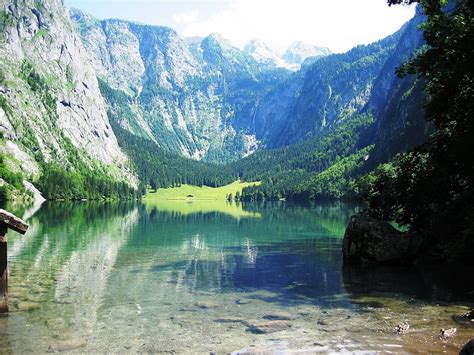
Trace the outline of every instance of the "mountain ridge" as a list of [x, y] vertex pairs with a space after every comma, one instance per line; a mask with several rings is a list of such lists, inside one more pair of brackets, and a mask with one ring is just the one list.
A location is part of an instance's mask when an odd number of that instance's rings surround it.
[[[322, 130], [363, 109], [371, 94], [371, 88], [386, 60], [394, 49], [405, 28], [373, 44], [358, 46], [346, 53], [327, 55], [306, 60], [301, 70], [292, 73], [275, 67], [275, 63], [257, 61], [251, 55], [232, 46], [219, 35], [213, 34], [203, 38], [183, 39], [174, 31], [165, 27], [136, 25], [126, 21], [95, 20], [95, 26], [84, 26], [83, 15], [72, 12], [71, 16], [78, 23], [84, 43], [95, 63], [99, 76], [114, 88], [122, 88], [136, 103], [127, 111], [135, 113], [136, 118], [130, 117], [128, 122], [120, 122], [123, 128], [140, 127], [131, 132], [156, 141], [162, 148], [195, 159], [223, 163], [237, 160], [265, 147], [273, 148], [298, 142], [309, 135], [318, 135]], [[130, 85], [119, 87], [113, 73], [123, 67], [131, 70], [130, 58], [134, 58], [133, 63], [144, 63], [129, 75], [121, 75], [127, 80], [133, 78], [142, 85], [135, 95], [130, 93]], [[114, 43], [114, 36], [123, 40], [131, 40], [126, 49], [135, 48], [133, 53], [126, 53], [121, 46]], [[114, 58], [114, 65], [109, 68], [104, 63], [108, 55], [122, 52], [120, 56]], [[157, 32], [144, 42], [141, 32]], [[146, 112], [139, 112], [138, 107], [147, 107]], [[173, 36], [172, 42], [163, 39], [167, 36]], [[322, 49], [322, 54], [328, 54], [327, 50]], [[173, 59], [178, 54], [180, 61]], [[144, 54], [148, 55], [146, 64]]]
[[260, 63], [272, 64], [278, 67], [282, 67], [294, 71], [299, 70], [305, 61], [310, 58], [314, 61], [325, 56], [332, 54], [330, 48], [311, 45], [305, 43], [301, 41], [294, 41], [283, 51], [274, 50], [268, 44], [261, 40], [254, 39], [248, 42], [244, 47], [243, 51], [251, 56]]
[[[350, 171], [366, 165], [361, 159], [377, 164], [390, 159], [396, 153], [422, 141], [428, 132], [417, 103], [423, 96], [420, 85], [410, 79], [397, 81], [393, 72], [420, 45], [419, 18], [411, 21], [394, 34], [372, 44], [358, 46], [345, 53], [331, 55], [326, 49], [319, 49], [322, 57], [292, 58], [302, 65], [296, 73], [279, 67], [272, 61], [258, 61], [249, 53], [258, 49], [271, 50], [262, 43], [254, 42], [254, 47], [243, 51], [233, 46], [218, 34], [211, 34], [205, 37], [183, 38], [170, 27], [148, 25], [117, 19], [99, 20], [79, 10], [71, 10], [67, 15], [60, 0], [50, 0], [39, 17], [29, 8], [35, 5], [30, 1], [29, 5], [19, 10], [27, 12], [37, 27], [26, 33], [15, 48], [32, 48], [31, 63], [24, 62], [8, 52], [2, 54], [17, 67], [3, 68], [9, 81], [20, 71], [19, 83], [25, 87], [22, 98], [32, 91], [32, 97], [43, 105], [36, 123], [49, 125], [37, 131], [58, 136], [49, 140], [59, 148], [47, 159], [35, 156], [37, 141], [29, 141], [26, 145], [30, 159], [38, 160], [36, 167], [24, 167], [25, 171], [36, 169], [30, 179], [36, 179], [46, 171], [51, 181], [55, 181], [58, 168], [87, 174], [97, 168], [96, 160], [106, 176], [125, 177], [131, 184], [135, 180], [125, 153], [131, 160], [142, 185], [169, 186], [184, 183], [210, 184], [216, 186], [238, 177], [260, 178], [252, 162], [272, 158], [268, 154], [282, 154], [275, 160], [285, 174], [275, 172], [272, 184], [287, 182], [286, 168], [294, 171], [304, 189], [311, 189], [320, 182], [317, 177], [325, 169], [333, 169], [324, 175], [325, 180], [339, 170], [330, 164], [346, 165]], [[72, 36], [68, 48], [75, 51], [75, 66], [61, 65], [56, 59], [54, 48], [61, 48], [61, 34], [40, 27], [41, 17], [56, 17], [64, 36]], [[70, 116], [69, 111], [76, 107], [85, 107], [86, 99], [95, 101], [87, 107], [94, 112], [74, 118], [72, 126], [57, 125], [60, 130], [50, 128]], [[15, 140], [6, 120], [3, 149], [8, 148]], [[18, 103], [17, 121], [28, 127], [27, 119], [19, 114], [23, 104]], [[294, 154], [305, 156], [314, 163], [284, 158]], [[10, 107], [4, 104], [0, 114], [12, 116]], [[82, 69], [90, 79], [77, 80]], [[97, 139], [102, 150], [94, 148], [91, 139]], [[49, 43], [55, 46], [50, 53], [43, 53]], [[31, 44], [33, 36], [44, 48]], [[148, 148], [150, 154], [142, 154], [140, 146]], [[424, 133], [420, 138], [412, 135], [421, 129]], [[221, 168], [210, 163], [226, 164], [237, 162]], [[295, 43], [294, 48], [307, 49], [303, 44]], [[179, 164], [190, 171], [179, 173]], [[40, 146], [40, 154], [52, 154]], [[189, 162], [185, 159], [202, 160], [207, 163]], [[107, 172], [104, 166], [112, 163], [111, 171]], [[347, 142], [340, 142], [340, 137], [347, 137]], [[165, 164], [174, 166], [166, 172]], [[266, 173], [272, 173], [274, 168], [268, 167]], [[113, 152], [104, 157], [102, 151]], [[52, 189], [55, 184], [49, 183], [47, 189]], [[51, 81], [53, 73], [59, 80]], [[341, 144], [340, 149], [329, 144]], [[97, 129], [103, 123], [105, 130]], [[259, 189], [267, 189], [264, 183]]]
[[1, 0], [2, 15], [0, 40], [2, 44], [0, 55], [0, 94], [2, 105], [0, 112], [0, 128], [4, 142], [1, 146], [1, 151], [13, 168], [36, 180], [41, 172], [42, 165], [59, 162], [62, 166], [72, 169], [94, 166], [101, 169], [103, 173], [136, 185], [136, 180], [130, 169], [128, 159], [120, 148], [108, 119], [105, 103], [100, 93], [95, 72], [82, 45], [82, 41], [76, 33], [61, 0], [53, 0], [42, 3], [30, 0], [24, 1], [21, 5]]

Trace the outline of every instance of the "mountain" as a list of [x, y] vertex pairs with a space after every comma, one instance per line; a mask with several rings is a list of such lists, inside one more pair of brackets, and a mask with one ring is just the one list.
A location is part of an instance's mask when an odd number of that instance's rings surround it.
[[164, 149], [193, 159], [220, 162], [238, 159], [251, 153], [259, 147], [254, 133], [237, 129], [238, 121], [250, 114], [256, 101], [279, 82], [288, 77], [289, 72], [270, 65], [263, 65], [216, 34], [200, 39], [185, 40], [170, 28], [144, 25], [118, 20], [97, 20], [77, 10], [71, 10], [71, 17], [77, 24], [87, 51], [92, 59], [99, 78], [112, 88], [121, 90], [126, 94], [122, 102], [109, 102], [113, 116], [122, 127], [137, 135], [150, 139]]
[[268, 63], [277, 66], [285, 66], [286, 63], [283, 61], [276, 51], [275, 51], [268, 45], [264, 42], [259, 40], [252, 40], [247, 43], [243, 49], [245, 53], [252, 56], [257, 62], [264, 63]]
[[424, 109], [426, 102], [426, 96], [423, 91], [423, 82], [410, 75], [402, 79], [393, 74], [399, 66], [413, 56], [417, 49], [424, 45], [423, 37], [418, 28], [426, 19], [418, 6], [415, 17], [409, 22], [395, 49], [394, 53], [385, 64], [380, 76], [375, 80], [371, 98], [367, 104], [365, 111], [374, 113], [376, 120], [376, 124], [372, 132], [373, 136], [369, 139], [374, 142], [375, 148], [369, 160], [369, 166], [374, 167], [379, 164], [389, 161], [398, 153], [410, 150], [415, 146], [426, 141], [432, 130], [432, 126], [425, 121]]
[[289, 65], [302, 65], [304, 61], [308, 58], [312, 57], [319, 58], [330, 55], [331, 53], [330, 49], [325, 47], [321, 47], [310, 45], [300, 41], [295, 41], [290, 45], [282, 55], [282, 59]]
[[[273, 97], [273, 101], [267, 101], [263, 116], [273, 117], [269, 123], [276, 127], [280, 124], [280, 133], [266, 138], [275, 149], [262, 150], [233, 164], [239, 175], [246, 179], [263, 181], [262, 185], [244, 190], [243, 199], [249, 200], [289, 198], [302, 199], [339, 198], [350, 195], [358, 195], [364, 187], [356, 182], [356, 178], [372, 170], [382, 163], [389, 162], [396, 154], [410, 149], [426, 140], [432, 129], [425, 120], [423, 111], [426, 98], [422, 83], [414, 77], [397, 78], [395, 71], [423, 45], [422, 33], [417, 29], [425, 17], [418, 11], [416, 16], [394, 35], [368, 46], [359, 46], [344, 54], [332, 55], [321, 59], [300, 72], [298, 81], [292, 80], [293, 88], [288, 83], [269, 95]], [[272, 109], [272, 103], [277, 105], [284, 96], [292, 97], [285, 113], [283, 106]]]
[[373, 44], [356, 47], [347, 53], [330, 55], [304, 66], [287, 80], [278, 85], [257, 102], [253, 116], [247, 122], [246, 130], [255, 132], [257, 138], [266, 148], [275, 148], [296, 143], [302, 140], [317, 136], [354, 115], [361, 112], [370, 99], [374, 82], [381, 73], [388, 58], [392, 55], [403, 32], [404, 28], [395, 34]]
[[[202, 38], [181, 38], [173, 29], [113, 19], [99, 20], [78, 10], [72, 10], [67, 14], [61, 1], [51, 0], [40, 3], [31, 0], [21, 4], [3, 1], [0, 74], [0, 147], [1, 199], [3, 182], [19, 187], [22, 178], [36, 182], [48, 198], [96, 198], [133, 195], [128, 185], [137, 186], [130, 165], [143, 185], [170, 186], [188, 183], [217, 186], [238, 178], [262, 180], [259, 196], [313, 198], [326, 191], [326, 197], [340, 197], [354, 177], [424, 140], [431, 130], [422, 117], [422, 83], [413, 78], [397, 79], [393, 71], [423, 43], [417, 28], [422, 19], [420, 14], [393, 35], [372, 44], [356, 47], [346, 53], [328, 55], [327, 49], [317, 51], [299, 43], [292, 45], [286, 54], [293, 61], [303, 62], [300, 70], [291, 71], [277, 66], [275, 54], [264, 42], [252, 41], [242, 52], [216, 33]], [[225, 166], [211, 163], [231, 163]]]
[[309, 45], [299, 41], [293, 42], [283, 53], [272, 49], [269, 45], [262, 41], [258, 40], [251, 40], [244, 46], [244, 52], [252, 56], [257, 61], [261, 63], [270, 64], [274, 65], [278, 67], [283, 67], [295, 71], [299, 70], [305, 61], [309, 59], [313, 62], [318, 59], [331, 54], [331, 52], [328, 48]]
[[47, 165], [53, 164], [70, 171], [88, 170], [97, 169], [97, 174], [136, 185], [136, 181], [129, 167], [128, 159], [119, 146], [108, 119], [106, 105], [100, 92], [94, 68], [78, 34], [77, 35], [61, 0], [38, 1], [26, 0], [21, 2], [0, 0], [0, 26], [2, 30], [0, 36], [0, 149], [2, 160], [9, 168], [35, 181]]
[[361, 111], [369, 100], [374, 82], [381, 72], [386, 61], [394, 51], [404, 29], [385, 39], [370, 45], [357, 47], [347, 53], [330, 55], [327, 49], [306, 46], [300, 42], [292, 44], [285, 54], [299, 62], [307, 55], [325, 56], [315, 61], [307, 60], [301, 70], [292, 73], [275, 67], [275, 63], [269, 60], [257, 61], [255, 57], [273, 56], [270, 48], [262, 42], [254, 41], [248, 44], [245, 51], [240, 51], [215, 33], [205, 38], [182, 39], [172, 29], [156, 26], [149, 26], [118, 20], [97, 20], [77, 10], [71, 10], [71, 16], [77, 24], [86, 48], [93, 61], [99, 77], [106, 85], [126, 93], [120, 103], [109, 102], [112, 114], [122, 127], [135, 134], [152, 140], [165, 150], [195, 159], [221, 163], [238, 160], [260, 149], [273, 148], [295, 143], [312, 136], [316, 136], [326, 129]]

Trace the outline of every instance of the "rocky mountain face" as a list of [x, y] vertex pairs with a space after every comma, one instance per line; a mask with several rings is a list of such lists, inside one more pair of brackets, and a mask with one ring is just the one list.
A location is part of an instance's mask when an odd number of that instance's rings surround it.
[[287, 66], [277, 52], [275, 51], [268, 45], [264, 42], [259, 40], [250, 40], [245, 46], [243, 50], [246, 54], [250, 55], [258, 62], [263, 63], [267, 63], [282, 67]]
[[393, 35], [367, 46], [358, 46], [346, 53], [326, 56], [313, 62], [307, 60], [300, 71], [268, 93], [257, 104], [253, 115], [245, 129], [256, 132], [256, 137], [267, 149], [293, 144], [308, 138], [315, 137], [349, 120], [360, 112], [374, 114], [375, 124], [364, 140], [364, 145], [375, 144], [374, 154], [370, 157], [374, 163], [390, 160], [396, 153], [409, 149], [425, 140], [430, 132], [429, 125], [424, 121], [423, 104], [425, 97], [422, 91], [422, 84], [411, 77], [400, 79], [395, 75], [396, 69], [412, 56], [415, 51], [423, 44], [422, 34], [417, 28], [424, 19], [421, 13], [417, 12], [416, 16]]
[[331, 54], [330, 49], [325, 47], [319, 47], [306, 44], [300, 41], [293, 42], [285, 51], [281, 52], [272, 49], [269, 45], [262, 41], [258, 40], [253, 40], [248, 42], [244, 48], [244, 52], [252, 56], [256, 60], [261, 63], [268, 64], [272, 64], [278, 67], [283, 67], [295, 71], [299, 70], [305, 61], [310, 58], [312, 62], [318, 59]]
[[376, 145], [368, 163], [371, 168], [382, 162], [389, 162], [397, 153], [409, 150], [415, 146], [424, 142], [432, 131], [432, 127], [424, 120], [424, 108], [426, 100], [426, 96], [423, 91], [423, 83], [413, 76], [409, 76], [401, 79], [392, 74], [404, 62], [413, 56], [416, 50], [424, 44], [422, 33], [418, 29], [419, 25], [426, 19], [419, 8], [416, 15], [407, 25], [397, 45], [393, 54], [386, 62], [378, 78], [375, 80], [370, 100], [364, 110], [373, 113], [376, 119], [376, 124], [369, 139]]
[[291, 44], [283, 54], [282, 58], [287, 64], [292, 65], [302, 65], [304, 61], [308, 58], [319, 58], [330, 55], [331, 53], [330, 49], [325, 47], [321, 47], [309, 45], [304, 43], [300, 41], [296, 41]]
[[0, 99], [0, 152], [34, 178], [46, 163], [53, 162], [66, 169], [100, 169], [110, 175], [133, 181], [126, 156], [122, 152], [111, 126], [120, 127], [136, 136], [146, 139], [164, 150], [197, 160], [224, 163], [237, 160], [258, 150], [287, 146], [311, 138], [316, 139], [361, 113], [370, 113], [376, 118], [372, 130], [365, 135], [365, 145], [375, 143], [373, 162], [383, 161], [425, 139], [430, 129], [422, 120], [422, 99], [421, 84], [412, 78], [397, 80], [393, 72], [422, 42], [417, 27], [421, 20], [420, 14], [395, 34], [370, 45], [357, 47], [346, 53], [329, 55], [325, 49], [313, 50], [297, 43], [287, 53], [287, 60], [299, 63], [308, 55], [297, 72], [278, 67], [268, 46], [260, 42], [251, 42], [243, 52], [218, 35], [213, 34], [203, 38], [182, 38], [170, 28], [144, 25], [120, 20], [99, 20], [74, 9], [68, 15], [61, 0], [15, 2], [1, 0]]
[[[154, 141], [162, 148], [195, 159], [221, 162], [235, 159], [250, 154], [259, 147], [254, 133], [237, 129], [236, 123], [250, 114], [255, 102], [289, 74], [284, 70], [257, 63], [252, 57], [233, 47], [218, 35], [211, 35], [203, 39], [182, 39], [174, 30], [164, 27], [143, 25], [117, 20], [99, 21], [79, 11], [72, 10], [71, 15], [77, 24], [87, 51], [93, 60], [99, 78], [113, 90], [119, 90], [125, 94], [121, 103], [113, 99], [110, 103], [112, 114], [124, 128]], [[123, 115], [125, 109], [129, 114]]]
[[128, 159], [121, 150], [108, 119], [105, 102], [100, 93], [95, 70], [69, 17], [61, 0], [36, 1], [32, 0], [17, 1], [1, 0], [0, 5], [0, 149], [1, 153], [9, 159], [12, 167], [19, 167], [32, 179], [40, 173], [42, 164], [53, 162], [67, 169], [88, 168], [102, 168], [110, 175], [133, 182], [134, 178], [128, 168]]
[[267, 147], [273, 148], [295, 143], [304, 139], [316, 136], [362, 111], [371, 98], [374, 82], [382, 73], [385, 63], [393, 54], [400, 38], [405, 29], [403, 28], [395, 34], [385, 39], [370, 45], [357, 47], [346, 53], [327, 56], [304, 66], [289, 79], [268, 93], [256, 106], [255, 114], [249, 122], [247, 129], [256, 131], [257, 138]]
[[415, 25], [405, 26], [395, 34], [375, 43], [365, 46], [359, 46], [344, 54], [328, 55], [330, 50], [306, 46], [299, 42], [292, 45], [285, 53], [286, 60], [299, 64], [309, 55], [299, 71], [294, 72], [278, 69], [271, 49], [262, 42], [252, 41], [242, 52], [216, 34], [204, 38], [181, 39], [174, 30], [163, 27], [142, 25], [119, 20], [97, 20], [77, 10], [71, 10], [71, 16], [79, 28], [84, 44], [105, 87], [121, 91], [121, 95], [109, 95], [111, 114], [122, 126], [133, 133], [153, 140], [162, 148], [195, 159], [216, 162], [228, 162], [249, 155], [258, 149], [285, 146], [319, 134], [361, 112], [372, 101], [375, 108], [383, 99], [377, 101], [376, 96], [395, 81], [394, 70], [414, 48], [400, 44], [416, 31]]

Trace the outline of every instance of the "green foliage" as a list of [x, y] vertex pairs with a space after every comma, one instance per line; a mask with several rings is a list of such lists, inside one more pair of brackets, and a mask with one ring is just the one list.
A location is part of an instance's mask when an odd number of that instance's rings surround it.
[[71, 66], [69, 65], [67, 65], [66, 70], [66, 77], [68, 85], [70, 88], [74, 88], [75, 84], [74, 78], [74, 74]]
[[399, 75], [416, 74], [427, 83], [425, 89], [429, 98], [426, 107], [426, 118], [434, 124], [435, 131], [428, 142], [407, 153], [400, 155], [394, 160], [392, 168], [377, 172], [370, 198], [372, 215], [385, 219], [392, 219], [403, 225], [409, 225], [414, 230], [424, 232], [429, 235], [440, 235], [444, 238], [465, 233], [472, 233], [474, 210], [474, 164], [472, 152], [474, 151], [474, 99], [474, 34], [474, 2], [466, 0], [460, 0], [446, 3], [438, 0], [426, 0], [421, 2], [427, 16], [427, 21], [423, 26], [427, 48], [399, 69]]
[[0, 178], [15, 188], [21, 191], [24, 191], [23, 182], [23, 175], [20, 173], [15, 173], [10, 170], [6, 164], [4, 155], [0, 155]]
[[52, 200], [77, 200], [86, 199], [90, 200], [111, 199], [134, 199], [138, 197], [137, 191], [133, 189], [125, 182], [118, 182], [114, 180], [106, 175], [91, 171], [78, 172], [74, 171], [68, 171], [56, 164], [45, 164], [43, 168], [43, 173], [38, 182], [38, 187], [47, 199]]
[[10, 106], [7, 101], [7, 100], [4, 96], [0, 96], [0, 108], [2, 108], [5, 113], [7, 116], [7, 117], [11, 116], [12, 112], [12, 110]]
[[[277, 149], [260, 151], [231, 165], [242, 179], [246, 181], [262, 181], [262, 185], [243, 189], [242, 200], [282, 199], [280, 198], [304, 199], [325, 197], [332, 198], [338, 198], [346, 194], [350, 181], [348, 177], [350, 171], [356, 174], [355, 163], [359, 168], [361, 155], [366, 156], [369, 150], [363, 150], [353, 156], [358, 150], [364, 148], [361, 140], [366, 130], [370, 128], [373, 123], [373, 116], [364, 114], [355, 116], [338, 126], [329, 130], [317, 138], [313, 138], [291, 146]], [[333, 192], [327, 195], [310, 192], [311, 179], [327, 170], [321, 177], [327, 185], [331, 179], [336, 177], [344, 179], [345, 183], [332, 182]], [[347, 174], [339, 175], [335, 173], [341, 169], [347, 170]], [[351, 156], [351, 159], [343, 160]], [[340, 190], [336, 191], [336, 186]]]
[[15, 173], [10, 170], [7, 165], [5, 161], [5, 156], [0, 154], [0, 179], [3, 179], [4, 184], [0, 186], [0, 205], [4, 205], [7, 202], [11, 200], [12, 196], [13, 189], [14, 189], [20, 192], [24, 192], [25, 190], [23, 184], [23, 175], [20, 173]]
[[353, 177], [359, 175], [363, 167], [365, 161], [373, 148], [373, 145], [355, 153], [347, 157], [338, 160], [326, 170], [312, 177], [296, 188], [295, 195], [301, 198], [312, 200], [321, 199], [338, 199], [346, 197], [354, 181]]
[[35, 69], [31, 63], [26, 60], [22, 64], [19, 75], [28, 85], [32, 91], [37, 92], [40, 96], [43, 103], [45, 107], [49, 112], [52, 116], [56, 115], [56, 111], [57, 105], [56, 100], [52, 94], [51, 88], [46, 81]]
[[2, 33], [4, 32], [7, 27], [9, 27], [14, 26], [15, 22], [13, 17], [10, 14], [3, 10], [0, 10], [0, 29]]
[[126, 152], [133, 162], [141, 182], [145, 185], [149, 185], [154, 189], [173, 187], [183, 184], [216, 187], [226, 185], [234, 181], [238, 178], [230, 167], [200, 162], [184, 158], [172, 153], [167, 152], [160, 148], [153, 142], [147, 139], [140, 137], [134, 135], [120, 127], [117, 123], [112, 123], [112, 127], [116, 135], [122, 149]]
[[52, 41], [52, 37], [47, 30], [43, 29], [39, 29], [34, 35], [32, 38], [33, 43], [34, 42], [41, 38], [45, 38], [49, 40], [50, 42]]

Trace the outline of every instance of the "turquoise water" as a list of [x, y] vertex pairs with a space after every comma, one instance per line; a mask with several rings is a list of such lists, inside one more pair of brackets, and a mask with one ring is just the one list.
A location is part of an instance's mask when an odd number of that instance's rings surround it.
[[[356, 206], [340, 203], [300, 206], [286, 203], [264, 204], [193, 203], [167, 201], [155, 204], [129, 203], [90, 204], [47, 203], [27, 221], [32, 226], [25, 236], [9, 234], [10, 290], [10, 315], [0, 317], [0, 349], [5, 353], [61, 351], [76, 352], [255, 352], [296, 351], [308, 352], [353, 351], [456, 351], [469, 338], [474, 337], [474, 327], [452, 316], [461, 314], [471, 306], [474, 293], [467, 287], [456, 288], [451, 275], [445, 278], [425, 270], [368, 268], [364, 269], [343, 267], [341, 248], [342, 236], [349, 217], [360, 209]], [[438, 336], [439, 328], [459, 327], [455, 339], [443, 341]], [[405, 320], [411, 324], [410, 332], [402, 337], [394, 332], [395, 325]]]

